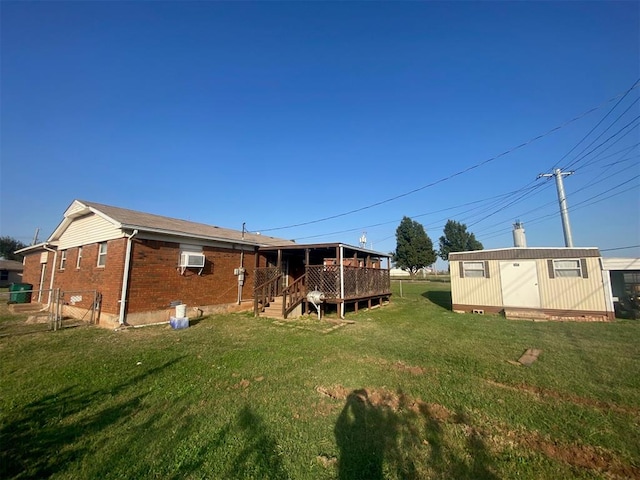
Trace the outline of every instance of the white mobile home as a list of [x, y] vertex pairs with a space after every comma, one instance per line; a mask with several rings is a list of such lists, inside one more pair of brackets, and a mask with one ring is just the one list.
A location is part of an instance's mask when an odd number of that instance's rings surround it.
[[555, 319], [570, 319], [588, 321], [605, 321], [614, 319], [611, 289], [608, 273], [603, 270], [601, 254], [597, 248], [505, 248], [500, 249], [459, 252], [449, 254], [453, 310], [457, 312], [503, 313], [508, 317]]

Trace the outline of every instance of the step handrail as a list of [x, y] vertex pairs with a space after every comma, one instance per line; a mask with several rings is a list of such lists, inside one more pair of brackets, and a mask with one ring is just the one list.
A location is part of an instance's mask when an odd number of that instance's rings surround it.
[[279, 295], [280, 286], [281, 284], [282, 272], [273, 278], [255, 287], [254, 292], [254, 315], [258, 316], [259, 304], [262, 304], [260, 311], [263, 311], [267, 303]]
[[282, 314], [283, 318], [287, 318], [288, 314], [292, 312], [305, 298], [306, 292], [306, 274], [304, 274], [297, 279], [290, 285], [283, 290]]

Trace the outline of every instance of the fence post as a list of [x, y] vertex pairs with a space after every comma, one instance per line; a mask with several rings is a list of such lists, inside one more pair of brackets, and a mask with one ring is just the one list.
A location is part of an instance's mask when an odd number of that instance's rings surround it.
[[91, 305], [91, 319], [89, 320], [89, 324], [92, 325], [95, 317], [96, 309], [96, 303], [98, 300], [98, 291], [94, 289], [93, 294], [93, 302]]
[[63, 309], [62, 308], [62, 298], [64, 297], [64, 293], [63, 291], [62, 293], [60, 289], [58, 289], [58, 303], [57, 301], [58, 308], [57, 306], [58, 313], [56, 318], [57, 324], [57, 329], [61, 329], [62, 319], [62, 313]]

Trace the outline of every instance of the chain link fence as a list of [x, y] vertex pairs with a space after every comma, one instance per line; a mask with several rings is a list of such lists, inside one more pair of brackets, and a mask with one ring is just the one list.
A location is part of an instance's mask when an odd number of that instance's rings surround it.
[[99, 320], [101, 299], [100, 293], [94, 290], [78, 291], [63, 291], [59, 289], [47, 290], [33, 290], [22, 288], [19, 283], [17, 288], [12, 287], [0, 289], [0, 337], [59, 330], [60, 329], [96, 324]]

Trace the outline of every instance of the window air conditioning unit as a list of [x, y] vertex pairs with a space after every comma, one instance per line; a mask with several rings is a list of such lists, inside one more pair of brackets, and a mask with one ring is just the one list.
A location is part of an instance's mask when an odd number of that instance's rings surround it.
[[180, 267], [187, 268], [191, 267], [194, 268], [203, 268], [205, 265], [205, 256], [203, 253], [189, 252], [182, 252], [180, 259]]

